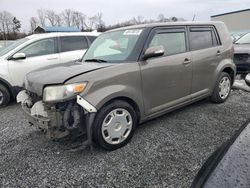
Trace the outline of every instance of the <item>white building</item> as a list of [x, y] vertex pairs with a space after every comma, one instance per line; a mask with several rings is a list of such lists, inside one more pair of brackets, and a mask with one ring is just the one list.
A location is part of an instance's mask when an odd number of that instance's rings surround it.
[[250, 31], [250, 9], [245, 9], [243, 10], [242, 10], [220, 14], [211, 16], [211, 21], [223, 21], [227, 26], [230, 32], [248, 31]]

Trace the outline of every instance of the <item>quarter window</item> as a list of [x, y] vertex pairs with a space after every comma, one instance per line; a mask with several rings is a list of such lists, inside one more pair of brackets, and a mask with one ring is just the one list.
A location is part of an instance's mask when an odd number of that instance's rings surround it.
[[82, 50], [87, 48], [88, 47], [86, 38], [83, 36], [67, 36], [65, 37], [60, 37], [61, 45], [61, 52], [73, 51], [78, 50]]
[[37, 41], [31, 44], [19, 51], [21, 53], [25, 53], [26, 57], [30, 57], [46, 55], [52, 54], [56, 53], [55, 43], [55, 39], [53, 38], [48, 38], [50, 39], [45, 39]]
[[149, 47], [158, 46], [162, 45], [163, 46], [165, 51], [164, 55], [172, 55], [180, 53], [186, 52], [186, 48], [185, 33], [183, 32], [172, 32], [170, 33], [159, 33], [155, 34], [152, 40], [149, 45]]
[[213, 29], [211, 28], [190, 28], [189, 39], [190, 37], [190, 49], [193, 50], [198, 50], [208, 48], [215, 46], [217, 46], [219, 44], [217, 40]]

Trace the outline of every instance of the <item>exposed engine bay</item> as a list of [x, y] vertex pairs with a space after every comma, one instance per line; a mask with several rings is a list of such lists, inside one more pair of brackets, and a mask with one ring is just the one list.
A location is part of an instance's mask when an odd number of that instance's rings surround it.
[[17, 102], [22, 102], [22, 107], [25, 112], [28, 119], [30, 125], [34, 125], [44, 132], [49, 139], [56, 140], [64, 137], [70, 135], [74, 136], [78, 136], [86, 134], [86, 111], [78, 104], [76, 98], [69, 101], [49, 104], [47, 102], [46, 104], [34, 94], [24, 90], [24, 91], [20, 92], [17, 97]]

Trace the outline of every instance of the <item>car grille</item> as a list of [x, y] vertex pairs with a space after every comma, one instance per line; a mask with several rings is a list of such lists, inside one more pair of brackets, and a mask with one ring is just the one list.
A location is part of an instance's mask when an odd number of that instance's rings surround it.
[[250, 56], [248, 55], [250, 54], [234, 54], [234, 61], [236, 64], [239, 63], [247, 63], [248, 60]]

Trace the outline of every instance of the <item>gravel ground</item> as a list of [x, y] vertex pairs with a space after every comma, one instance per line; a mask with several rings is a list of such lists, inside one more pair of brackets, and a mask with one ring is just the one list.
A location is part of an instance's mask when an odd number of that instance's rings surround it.
[[168, 114], [139, 126], [132, 140], [127, 146], [112, 152], [108, 152], [95, 148], [92, 152], [88, 150], [84, 150], [72, 152], [68, 148], [69, 144], [61, 142], [55, 142], [47, 141], [39, 131], [32, 127], [29, 127], [23, 116], [20, 106], [15, 104], [0, 110], [0, 187], [110, 187], [189, 187], [195, 175], [201, 166], [213, 151], [231, 136], [250, 116], [250, 94], [246, 92], [236, 90], [231, 93], [231, 97], [223, 104], [213, 104], [206, 100], [201, 101], [177, 111]]

